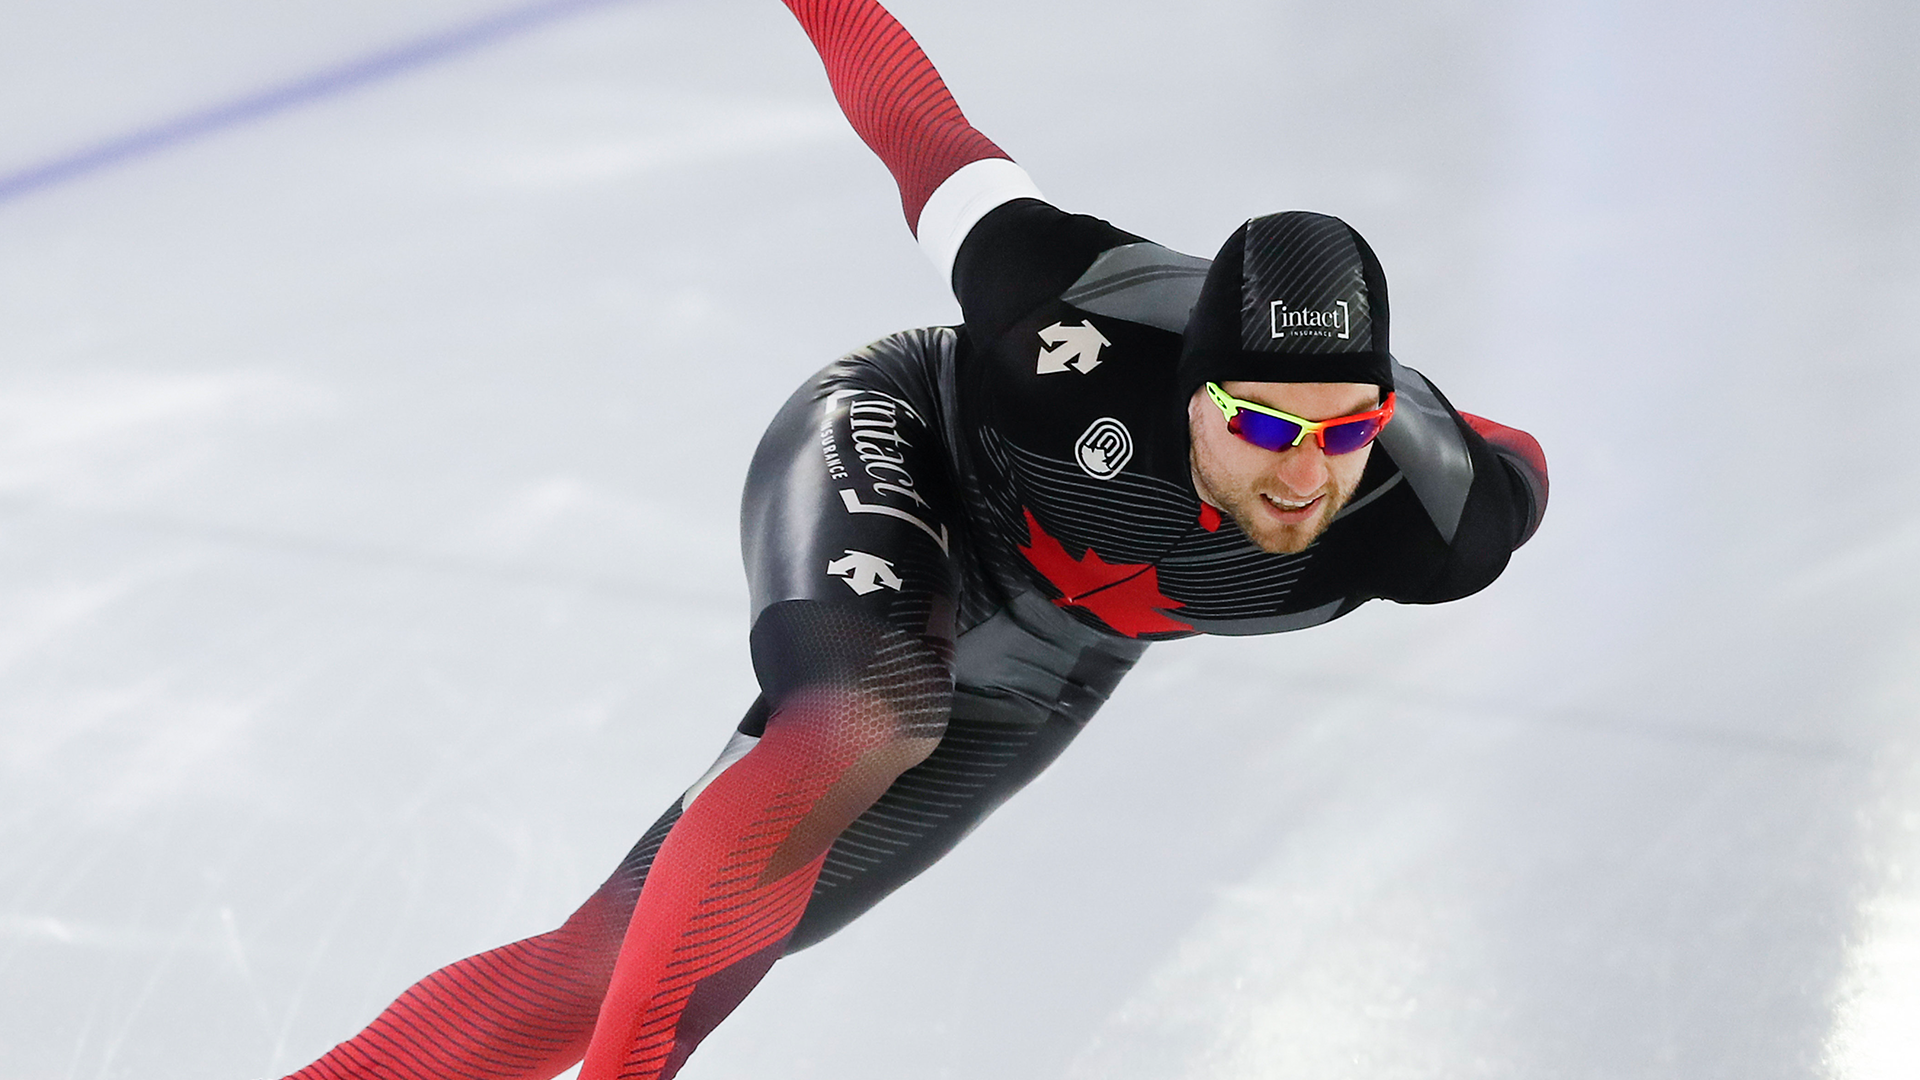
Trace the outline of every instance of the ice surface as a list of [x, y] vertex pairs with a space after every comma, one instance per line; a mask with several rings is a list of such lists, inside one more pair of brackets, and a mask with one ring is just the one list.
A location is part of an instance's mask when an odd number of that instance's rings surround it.
[[[1531, 430], [1552, 456], [1553, 513], [1499, 584], [1469, 601], [1427, 610], [1384, 605], [1303, 635], [1158, 646], [1070, 755], [938, 867], [831, 942], [788, 960], [694, 1058], [687, 1080], [731, 1078], [1887, 1078], [1920, 1075], [1920, 469], [1907, 407], [1920, 387], [1920, 8], [1887, 2], [1129, 3], [897, 2], [973, 117], [1060, 202], [1201, 255], [1247, 215], [1300, 206], [1342, 214], [1366, 233], [1393, 276], [1397, 351], [1464, 407]], [[445, 961], [556, 925], [717, 750], [750, 697], [735, 500], [757, 430], [802, 375], [872, 336], [956, 314], [902, 227], [888, 178], [840, 121], [808, 45], [774, 0], [628, 0], [0, 203], [0, 1078], [277, 1077], [351, 1034], [407, 983]], [[0, 34], [0, 176], [497, 11], [480, 0], [241, 4], [29, 1]]]

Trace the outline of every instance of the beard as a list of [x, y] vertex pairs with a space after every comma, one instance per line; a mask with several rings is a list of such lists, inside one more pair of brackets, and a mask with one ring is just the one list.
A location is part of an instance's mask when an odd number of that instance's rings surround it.
[[1255, 546], [1270, 554], [1297, 554], [1304, 551], [1323, 534], [1351, 497], [1358, 484], [1358, 476], [1344, 486], [1330, 476], [1312, 516], [1302, 521], [1289, 523], [1275, 520], [1266, 497], [1253, 488], [1222, 491], [1210, 486], [1209, 491], [1220, 504], [1220, 508]]

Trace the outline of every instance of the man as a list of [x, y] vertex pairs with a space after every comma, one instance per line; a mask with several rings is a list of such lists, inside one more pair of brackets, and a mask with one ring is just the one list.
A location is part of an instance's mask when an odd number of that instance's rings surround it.
[[1269, 633], [1319, 625], [1377, 597], [1427, 604], [1482, 589], [1537, 527], [1547, 498], [1544, 458], [1526, 434], [1456, 412], [1427, 380], [1391, 358], [1385, 277], [1365, 240], [1337, 218], [1290, 212], [1247, 221], [1209, 264], [1044, 202], [1025, 173], [966, 121], [920, 48], [874, 0], [786, 0], [819, 51], [846, 115], [898, 180], [908, 221], [961, 302], [965, 326], [898, 333], [833, 363], [800, 388], [773, 420], [748, 473], [742, 537], [754, 612], [750, 646], [762, 693], [718, 761], [653, 826], [603, 887], [558, 930], [452, 964], [415, 985], [367, 1028], [297, 1077], [548, 1077], [585, 1057], [582, 1080], [669, 1077], [780, 956], [826, 937], [934, 861], [1065, 748], [1151, 641], [1204, 633]]

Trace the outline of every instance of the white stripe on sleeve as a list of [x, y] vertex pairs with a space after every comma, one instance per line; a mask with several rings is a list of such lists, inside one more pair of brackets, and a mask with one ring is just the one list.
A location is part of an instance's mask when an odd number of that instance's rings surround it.
[[916, 228], [917, 240], [951, 289], [953, 265], [964, 239], [976, 223], [992, 210], [1016, 198], [1043, 198], [1030, 177], [1018, 164], [1003, 158], [989, 158], [972, 162], [958, 169], [935, 189], [924, 206]]

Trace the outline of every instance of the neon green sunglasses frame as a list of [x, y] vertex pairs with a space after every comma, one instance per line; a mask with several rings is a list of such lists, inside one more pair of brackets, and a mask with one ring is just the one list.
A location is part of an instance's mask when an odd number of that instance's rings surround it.
[[[1250, 444], [1275, 452], [1298, 447], [1310, 433], [1323, 453], [1341, 454], [1354, 452], [1370, 444], [1391, 418], [1395, 410], [1396, 396], [1391, 390], [1382, 404], [1368, 411], [1316, 421], [1301, 417], [1229, 394], [1216, 382], [1208, 381], [1204, 385], [1209, 396], [1221, 411], [1230, 431]], [[1274, 433], [1279, 439], [1263, 440], [1248, 432], [1235, 416], [1243, 410], [1286, 422], [1297, 430], [1287, 442], [1284, 430]], [[1327, 451], [1326, 430], [1350, 424], [1372, 424], [1373, 431], [1359, 444], [1342, 450]]]

